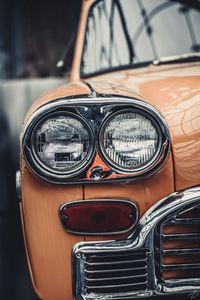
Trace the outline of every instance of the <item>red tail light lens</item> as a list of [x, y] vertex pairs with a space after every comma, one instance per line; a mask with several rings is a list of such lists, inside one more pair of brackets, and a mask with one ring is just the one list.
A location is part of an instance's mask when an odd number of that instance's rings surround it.
[[135, 204], [129, 201], [119, 200], [88, 200], [90, 201], [83, 200], [69, 203], [64, 205], [60, 208], [60, 215], [62, 223], [65, 229], [72, 233], [81, 234], [116, 234], [126, 232], [130, 230], [136, 223], [138, 218], [138, 212], [137, 208]]

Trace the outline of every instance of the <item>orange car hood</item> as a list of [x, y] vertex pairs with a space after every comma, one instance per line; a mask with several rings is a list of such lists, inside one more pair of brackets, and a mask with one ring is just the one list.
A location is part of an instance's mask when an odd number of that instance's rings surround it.
[[171, 134], [172, 148], [174, 161], [175, 183], [176, 190], [180, 190], [200, 183], [200, 63], [191, 63], [189, 64], [177, 64], [157, 66], [152, 65], [148, 67], [115, 72], [91, 78], [87, 81], [97, 93], [104, 94], [118, 94], [126, 96], [142, 98], [157, 108], [167, 121]]

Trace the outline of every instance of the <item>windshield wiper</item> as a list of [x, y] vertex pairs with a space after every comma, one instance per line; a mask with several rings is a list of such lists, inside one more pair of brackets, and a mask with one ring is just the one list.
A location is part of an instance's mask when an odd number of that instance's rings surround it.
[[197, 52], [193, 53], [188, 53], [180, 55], [170, 56], [163, 57], [155, 60], [153, 61], [153, 65], [158, 65], [174, 63], [179, 63], [189, 62], [200, 61], [200, 52]]

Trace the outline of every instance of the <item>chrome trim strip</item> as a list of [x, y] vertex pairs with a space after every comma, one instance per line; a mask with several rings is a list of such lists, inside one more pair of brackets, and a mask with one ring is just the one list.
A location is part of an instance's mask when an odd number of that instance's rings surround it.
[[20, 203], [21, 201], [21, 175], [19, 169], [16, 173], [16, 191], [17, 199]]
[[[33, 173], [48, 182], [59, 184], [64, 184], [86, 182], [92, 183], [121, 180], [132, 180], [149, 176], [159, 169], [164, 162], [170, 150], [170, 134], [165, 120], [157, 110], [149, 104], [144, 101], [136, 99], [110, 95], [100, 96], [94, 98], [90, 96], [79, 98], [80, 97], [72, 98], [63, 98], [54, 100], [36, 110], [28, 120], [22, 132], [22, 148], [23, 156]], [[131, 107], [135, 109], [141, 109], [144, 113], [148, 113], [149, 117], [154, 119], [158, 125], [162, 135], [162, 143], [159, 157], [154, 161], [153, 161], [151, 166], [148, 166], [148, 169], [140, 172], [127, 173], [127, 177], [123, 176], [115, 179], [103, 179], [98, 181], [85, 178], [82, 173], [79, 172], [71, 175], [64, 175], [62, 176], [52, 171], [51, 174], [47, 174], [46, 170], [41, 169], [40, 165], [36, 161], [32, 161], [30, 148], [27, 152], [27, 141], [29, 138], [30, 132], [41, 118], [45, 115], [52, 113], [62, 108], [62, 110], [71, 109], [75, 110], [79, 107], [80, 108], [94, 107], [95, 106], [99, 106], [101, 110], [105, 109], [105, 116], [107, 117], [108, 113], [114, 108], [123, 109], [121, 108]], [[87, 167], [91, 164], [93, 156], [88, 159]], [[98, 138], [96, 135], [96, 141], [93, 142], [96, 144]], [[91, 127], [91, 125], [88, 120], [87, 124]], [[117, 174], [123, 174], [119, 170]]]
[[[188, 280], [175, 280], [166, 282], [162, 282], [157, 278], [154, 257], [155, 253], [154, 236], [156, 226], [167, 218], [172, 214], [176, 214], [181, 210], [188, 206], [194, 207], [200, 203], [200, 186], [191, 188], [181, 192], [177, 192], [161, 200], [149, 209], [140, 220], [134, 231], [127, 240], [94, 242], [84, 242], [78, 243], [74, 246], [72, 256], [73, 268], [74, 300], [106, 300], [110, 299], [114, 300], [123, 299], [131, 299], [143, 296], [145, 297], [153, 295], [162, 295], [170, 293], [189, 292], [195, 289], [200, 291], [200, 279]], [[120, 252], [120, 253], [143, 249], [150, 249], [150, 257], [148, 261], [148, 273], [150, 280], [149, 284], [150, 288], [147, 290], [134, 292], [111, 294], [97, 294], [95, 293], [87, 294], [85, 288], [85, 270], [84, 263], [86, 255], [94, 255], [100, 253], [110, 254]]]
[[151, 111], [160, 116], [166, 127], [167, 127], [166, 122], [165, 120], [155, 108], [148, 103], [143, 100], [138, 100], [138, 99], [119, 96], [111, 95], [105, 95], [103, 98], [102, 96], [96, 97], [87, 96], [89, 97], [83, 97], [69, 98], [71, 97], [65, 98], [61, 98], [54, 100], [53, 100], [47, 104], [44, 105], [37, 109], [31, 116], [27, 122], [23, 130], [22, 135], [25, 132], [32, 122], [36, 119], [41, 115], [53, 109], [57, 109], [58, 107], [62, 107], [62, 108], [75, 105], [84, 107], [86, 105], [95, 105], [100, 104], [105, 105], [107, 104], [112, 106], [114, 104], [129, 105], [133, 105], [138, 108], [142, 106], [144, 108]]

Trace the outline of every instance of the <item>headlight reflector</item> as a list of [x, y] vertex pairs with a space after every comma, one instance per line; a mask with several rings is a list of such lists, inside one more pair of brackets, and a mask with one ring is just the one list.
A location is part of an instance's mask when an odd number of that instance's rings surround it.
[[113, 167], [125, 172], [133, 172], [138, 171], [138, 169], [146, 168], [152, 161], [155, 157], [160, 147], [160, 139], [161, 135], [158, 127], [155, 122], [144, 114], [136, 110], [122, 110], [118, 112], [111, 115], [105, 122], [102, 127], [100, 135], [100, 143], [103, 154], [109, 162]]

